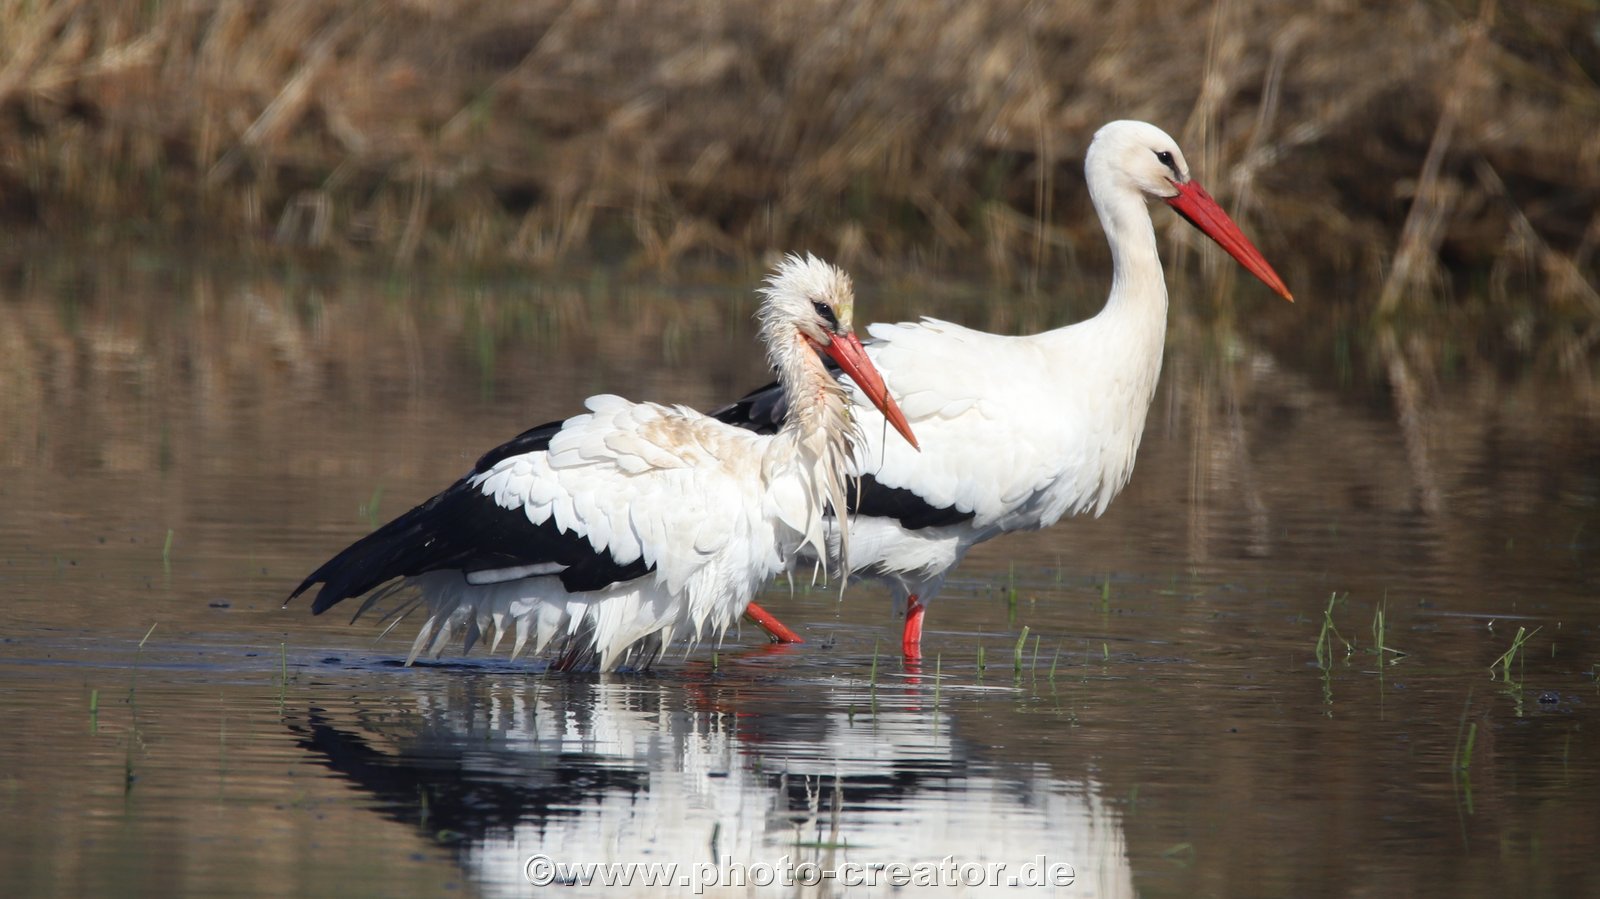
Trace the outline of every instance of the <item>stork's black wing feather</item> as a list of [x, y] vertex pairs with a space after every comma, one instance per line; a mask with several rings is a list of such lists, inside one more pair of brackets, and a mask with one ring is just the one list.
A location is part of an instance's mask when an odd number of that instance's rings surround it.
[[778, 383], [772, 382], [747, 394], [733, 403], [708, 413], [709, 417], [725, 423], [761, 434], [774, 434], [781, 428], [788, 415], [787, 399]]
[[558, 576], [570, 592], [588, 591], [642, 576], [654, 568], [641, 558], [619, 561], [607, 551], [597, 551], [585, 536], [558, 529], [553, 520], [534, 525], [521, 509], [505, 509], [468, 480], [514, 455], [547, 450], [550, 442], [565, 422], [550, 422], [527, 431], [482, 456], [471, 474], [341, 551], [309, 575], [290, 595], [291, 600], [318, 583], [323, 584], [311, 606], [317, 615], [346, 598], [361, 595], [391, 580], [444, 569], [468, 572], [549, 563], [565, 566]]

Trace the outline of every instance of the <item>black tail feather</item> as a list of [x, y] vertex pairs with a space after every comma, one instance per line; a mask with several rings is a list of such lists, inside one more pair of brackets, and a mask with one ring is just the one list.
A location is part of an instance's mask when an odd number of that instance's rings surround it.
[[311, 609], [318, 615], [347, 598], [362, 595], [387, 582], [439, 570], [475, 571], [548, 563], [564, 566], [560, 575], [564, 588], [573, 592], [593, 591], [615, 582], [635, 579], [654, 569], [641, 559], [618, 560], [609, 552], [596, 550], [585, 535], [558, 529], [552, 520], [534, 524], [522, 508], [504, 509], [472, 483], [470, 479], [512, 456], [545, 451], [564, 423], [552, 422], [533, 428], [481, 457], [472, 474], [342, 550], [306, 577], [288, 597], [287, 603], [321, 582]]

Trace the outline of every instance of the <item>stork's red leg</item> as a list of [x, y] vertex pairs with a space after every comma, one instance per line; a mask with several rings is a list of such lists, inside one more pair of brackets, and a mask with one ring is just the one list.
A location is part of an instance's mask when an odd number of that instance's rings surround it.
[[922, 634], [922, 626], [926, 605], [913, 593], [907, 600], [905, 622], [902, 641], [903, 656], [906, 661], [919, 661], [922, 657], [920, 645]]
[[797, 644], [804, 643], [803, 639], [795, 632], [786, 626], [755, 602], [751, 602], [747, 606], [744, 615], [769, 635], [771, 642], [781, 644]]

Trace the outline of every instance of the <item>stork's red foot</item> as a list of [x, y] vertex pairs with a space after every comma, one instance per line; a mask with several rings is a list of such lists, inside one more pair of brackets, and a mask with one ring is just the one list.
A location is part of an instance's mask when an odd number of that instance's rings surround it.
[[923, 618], [926, 606], [913, 593], [907, 600], [905, 621], [902, 640], [902, 648], [905, 661], [912, 662], [920, 661], [922, 657], [921, 644]]
[[795, 632], [783, 624], [774, 616], [756, 603], [752, 602], [746, 606], [745, 614], [748, 618], [769, 635], [771, 642], [781, 644], [801, 644], [805, 641]]

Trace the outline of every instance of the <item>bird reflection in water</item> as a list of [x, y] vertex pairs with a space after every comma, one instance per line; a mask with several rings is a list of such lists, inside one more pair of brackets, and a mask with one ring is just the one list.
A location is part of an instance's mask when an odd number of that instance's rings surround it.
[[[812, 863], [825, 871], [852, 864], [1005, 863], [1012, 872], [1041, 856], [1071, 865], [1076, 877], [1060, 895], [1131, 896], [1133, 892], [1120, 813], [1102, 798], [1096, 781], [1057, 778], [1045, 765], [992, 762], [959, 734], [960, 717], [928, 707], [925, 693], [803, 690], [795, 683], [676, 674], [673, 678], [554, 678], [533, 682], [520, 674], [448, 672], [406, 683], [413, 696], [368, 707], [314, 708], [289, 726], [313, 758], [369, 796], [375, 812], [418, 829], [421, 839], [447, 848], [468, 877], [488, 895], [526, 895], [525, 864], [536, 853], [558, 862], [714, 863], [745, 866]], [[746, 884], [709, 888], [705, 895], [881, 895], [884, 891], [826, 880], [812, 887]]]

